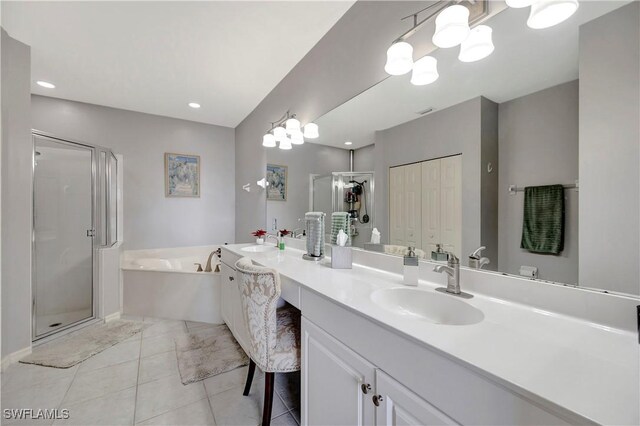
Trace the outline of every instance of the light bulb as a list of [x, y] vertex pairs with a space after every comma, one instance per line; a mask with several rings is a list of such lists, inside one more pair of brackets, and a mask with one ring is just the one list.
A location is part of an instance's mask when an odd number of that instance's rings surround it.
[[313, 139], [318, 138], [319, 136], [319, 129], [317, 124], [313, 123], [309, 123], [304, 126], [304, 135], [303, 133], [304, 138]]
[[263, 141], [262, 145], [265, 147], [269, 147], [269, 148], [277, 146], [276, 145], [276, 140], [274, 135], [270, 133], [268, 133], [263, 136]]
[[492, 40], [492, 28], [485, 25], [480, 25], [472, 29], [467, 39], [462, 42], [458, 59], [463, 62], [474, 62], [489, 56], [494, 50], [494, 46]]
[[411, 83], [415, 85], [426, 85], [432, 83], [438, 79], [439, 75], [437, 69], [437, 59], [430, 56], [426, 56], [416, 61], [414, 65], [411, 79]]
[[446, 8], [436, 17], [436, 29], [432, 39], [433, 43], [440, 48], [448, 48], [456, 46], [466, 39], [470, 31], [468, 22], [469, 18], [469, 10], [465, 7], [461, 5], [454, 5]]
[[286, 133], [290, 134], [294, 131], [299, 131], [300, 129], [300, 121], [294, 118], [289, 118], [285, 123]]
[[52, 89], [56, 87], [54, 84], [50, 83], [51, 82], [43, 81], [40, 80], [36, 82], [39, 86], [50, 89]]
[[413, 64], [413, 47], [407, 42], [400, 41], [391, 45], [387, 51], [387, 61], [385, 65], [385, 71], [391, 75], [402, 75], [411, 71]]
[[284, 139], [280, 141], [279, 148], [283, 150], [288, 150], [292, 149], [292, 147], [291, 140], [287, 137], [284, 138]]
[[531, 5], [530, 15], [527, 21], [527, 25], [533, 29], [542, 29], [554, 26], [564, 21], [574, 14], [579, 6], [578, 0], [538, 0]]
[[285, 128], [281, 126], [277, 127], [273, 129], [273, 134], [277, 142], [282, 142], [287, 136]]
[[535, 0], [506, 0], [506, 4], [510, 7], [513, 8], [522, 8], [530, 6]]
[[292, 145], [293, 144], [299, 145], [304, 144], [304, 139], [302, 131], [298, 130], [292, 132], [290, 137]]

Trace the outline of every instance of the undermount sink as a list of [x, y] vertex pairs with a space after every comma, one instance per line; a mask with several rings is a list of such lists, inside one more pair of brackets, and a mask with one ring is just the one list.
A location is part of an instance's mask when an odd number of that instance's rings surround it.
[[378, 290], [372, 293], [371, 298], [374, 303], [388, 311], [404, 316], [428, 321], [435, 324], [450, 325], [469, 325], [481, 322], [484, 318], [483, 312], [471, 305], [450, 295], [410, 288], [392, 288]]
[[251, 252], [255, 253], [260, 252], [264, 252], [276, 250], [276, 247], [272, 245], [254, 245], [252, 246], [242, 247], [241, 250], [247, 252]]

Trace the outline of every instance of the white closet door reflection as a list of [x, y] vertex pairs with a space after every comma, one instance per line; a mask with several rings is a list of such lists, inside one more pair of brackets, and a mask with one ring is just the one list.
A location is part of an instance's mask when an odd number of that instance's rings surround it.
[[93, 219], [93, 198], [92, 149], [81, 145], [60, 142], [40, 136], [34, 136], [35, 161], [34, 176], [34, 310], [35, 324], [34, 337], [39, 338], [86, 319], [93, 317], [93, 237], [95, 233]]

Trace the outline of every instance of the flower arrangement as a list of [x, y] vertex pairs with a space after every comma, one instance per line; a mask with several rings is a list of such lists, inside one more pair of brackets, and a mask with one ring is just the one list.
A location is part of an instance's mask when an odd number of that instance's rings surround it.
[[264, 238], [263, 238], [267, 233], [266, 231], [262, 229], [255, 230], [257, 231], [252, 232], [252, 235], [256, 237], [256, 244], [260, 245], [263, 244], [264, 244]]
[[283, 236], [283, 237], [288, 235], [291, 234], [291, 231], [284, 229], [279, 231], [280, 235]]
[[252, 235], [258, 238], [260, 238], [267, 234], [267, 232], [266, 231], [262, 229], [255, 230], [257, 231], [252, 232]]

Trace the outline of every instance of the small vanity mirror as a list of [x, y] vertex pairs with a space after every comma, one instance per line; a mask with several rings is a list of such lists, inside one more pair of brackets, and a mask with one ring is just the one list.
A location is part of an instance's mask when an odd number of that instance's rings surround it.
[[[321, 136], [287, 151], [276, 148], [268, 149], [268, 164], [287, 166], [287, 194], [286, 201], [267, 201], [267, 223], [271, 232], [277, 219], [278, 229], [303, 227], [304, 212], [315, 209], [328, 213], [358, 209], [352, 220], [355, 228], [354, 246], [363, 247], [371, 238], [371, 229], [378, 228], [383, 245], [373, 248], [402, 256], [409, 245], [424, 259], [443, 259], [437, 248], [454, 253], [464, 266], [536, 279], [638, 296], [640, 251], [639, 206], [640, 109], [639, 88], [640, 44], [638, 30], [640, 4], [626, 1], [581, 1], [577, 12], [563, 23], [542, 30], [527, 27], [528, 9], [509, 8], [500, 2], [489, 2], [488, 15], [471, 24], [491, 26], [494, 52], [475, 63], [459, 60], [460, 47], [413, 53], [415, 61], [428, 54], [437, 60], [438, 78], [432, 84], [412, 85], [411, 74], [391, 76], [316, 120]], [[429, 45], [419, 38], [430, 37], [429, 31], [415, 33], [409, 40], [417, 46]], [[366, 181], [361, 195], [349, 184]]]

